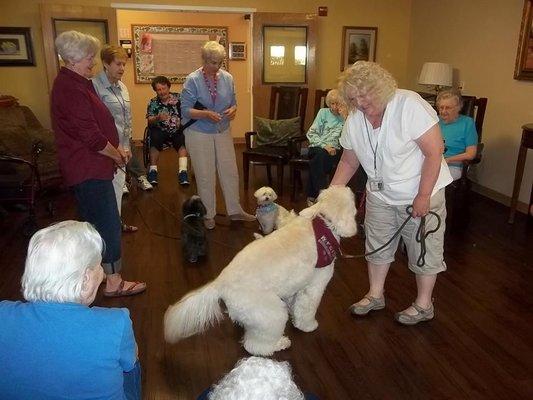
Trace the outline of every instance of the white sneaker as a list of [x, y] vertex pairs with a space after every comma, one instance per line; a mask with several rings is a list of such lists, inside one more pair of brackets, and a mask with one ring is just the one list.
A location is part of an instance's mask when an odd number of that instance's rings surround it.
[[139, 177], [138, 176], [137, 180], [142, 190], [147, 191], [152, 190], [153, 188], [153, 187], [147, 179], [148, 178], [144, 175], [143, 175]]
[[122, 191], [123, 195], [129, 194], [129, 190], [126, 183], [125, 185], [124, 183]]

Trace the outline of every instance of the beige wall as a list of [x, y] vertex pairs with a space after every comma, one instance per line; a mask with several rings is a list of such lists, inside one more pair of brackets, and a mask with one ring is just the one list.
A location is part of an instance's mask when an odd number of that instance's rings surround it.
[[[131, 39], [131, 24], [189, 25], [218, 26], [228, 27], [228, 37], [230, 41], [237, 41], [248, 42], [249, 32], [249, 21], [245, 21], [242, 14], [224, 14], [222, 18], [220, 14], [168, 12], [149, 12], [118, 10], [117, 17], [119, 39]], [[229, 71], [235, 78], [236, 95], [238, 104], [238, 113], [232, 124], [232, 135], [238, 137], [243, 137], [245, 132], [250, 129], [251, 112], [250, 91], [251, 93], [248, 61], [229, 61]], [[134, 138], [142, 138], [146, 123], [145, 117], [148, 100], [156, 95], [149, 84], [134, 84], [133, 61], [129, 60], [123, 81], [129, 89], [132, 107], [133, 126]], [[173, 84], [171, 90], [181, 92], [182, 84]], [[201, 67], [201, 60], [198, 60], [198, 67]]]
[[[329, 7], [329, 16], [319, 18], [318, 71], [318, 86], [324, 88], [333, 86], [339, 73], [341, 50], [342, 26], [375, 26], [379, 27], [377, 50], [377, 59], [396, 76], [400, 83], [405, 83], [407, 76], [407, 65], [408, 41], [410, 26], [411, 0], [328, 0], [324, 1], [312, 0], [237, 0], [221, 2], [217, 0], [128, 0], [127, 3], [178, 4], [204, 6], [249, 7], [264, 12], [293, 12], [316, 13], [319, 5]], [[46, 126], [50, 126], [48, 94], [46, 79], [39, 11], [39, 3], [88, 4], [95, 6], [109, 6], [112, 0], [68, 0], [30, 0], [6, 1], [0, 0], [0, 26], [27, 26], [31, 27], [37, 67], [0, 67], [0, 93], [10, 94], [19, 98], [23, 104], [29, 105], [42, 123]], [[135, 110], [135, 119], [139, 122], [139, 111]], [[133, 79], [129, 70], [125, 79]], [[234, 135], [243, 135], [234, 127]], [[197, 14], [200, 19], [205, 14]], [[235, 72], [230, 65], [230, 72]], [[240, 100], [240, 107], [244, 106]], [[148, 98], [147, 92], [143, 95]]]
[[[476, 168], [474, 179], [482, 186], [507, 196], [511, 196], [517, 156], [521, 135], [521, 125], [533, 122], [533, 82], [513, 80], [513, 75], [520, 28], [523, 0], [413, 0], [413, 9], [411, 25], [411, 38], [408, 69], [408, 83], [410, 88], [423, 89], [417, 85], [417, 77], [422, 65], [426, 61], [446, 62], [452, 64], [457, 71], [457, 80], [465, 82], [465, 94], [488, 98], [488, 105], [484, 123], [483, 138], [485, 145], [482, 163]], [[533, 154], [530, 150], [519, 199], [528, 204], [533, 176]]]

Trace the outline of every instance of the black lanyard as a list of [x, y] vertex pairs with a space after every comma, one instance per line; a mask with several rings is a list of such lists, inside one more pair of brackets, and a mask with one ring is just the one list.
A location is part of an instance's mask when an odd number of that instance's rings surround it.
[[[367, 135], [370, 146], [373, 153], [374, 171], [374, 177], [377, 177], [377, 151], [379, 142], [379, 138], [376, 139], [376, 144], [375, 148], [373, 147], [370, 134], [369, 131], [365, 115], [363, 113], [363, 118]], [[380, 125], [380, 129], [381, 131], [381, 127]]]

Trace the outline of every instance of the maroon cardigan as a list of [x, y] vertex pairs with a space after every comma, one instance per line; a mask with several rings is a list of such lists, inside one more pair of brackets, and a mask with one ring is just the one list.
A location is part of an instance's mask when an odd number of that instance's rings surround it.
[[51, 97], [51, 110], [52, 124], [55, 135], [59, 162], [62, 174], [67, 186], [77, 185], [89, 179], [112, 180], [114, 175], [115, 168], [114, 161], [110, 158], [99, 153], [109, 141], [115, 148], [120, 143], [113, 117], [107, 108], [98, 97], [90, 80], [68, 69], [63, 67], [54, 81]]

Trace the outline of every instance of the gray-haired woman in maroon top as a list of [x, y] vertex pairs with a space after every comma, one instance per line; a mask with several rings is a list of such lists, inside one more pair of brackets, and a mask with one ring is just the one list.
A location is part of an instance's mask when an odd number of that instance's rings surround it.
[[94, 58], [99, 49], [100, 42], [92, 36], [74, 31], [69, 31], [58, 35], [55, 44], [58, 52], [65, 63], [55, 80], [51, 95], [51, 111], [53, 128], [55, 133], [60, 168], [66, 185], [73, 188], [81, 218], [93, 224], [106, 243], [106, 249], [102, 264], [107, 277], [104, 295], [110, 297], [133, 295], [144, 291], [146, 286], [145, 282], [132, 282], [123, 280], [121, 274], [121, 224], [112, 182], [116, 166], [123, 168], [130, 156], [119, 145], [118, 135], [112, 115], [98, 97], [90, 80], [93, 75]]

